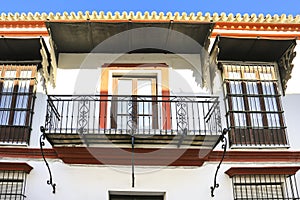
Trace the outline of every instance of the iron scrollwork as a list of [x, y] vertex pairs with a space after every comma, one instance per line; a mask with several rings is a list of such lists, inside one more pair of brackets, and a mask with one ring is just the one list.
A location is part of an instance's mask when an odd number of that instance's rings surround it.
[[177, 125], [180, 130], [183, 131], [186, 129], [187, 129], [188, 123], [187, 117], [188, 115], [188, 106], [185, 99], [183, 97], [179, 97], [176, 103], [177, 120]]
[[46, 129], [42, 126], [41, 125], [40, 130], [42, 133], [41, 137], [40, 135], [40, 141], [39, 139], [40, 145], [40, 146], [42, 157], [45, 163], [49, 173], [49, 179], [47, 180], [47, 184], [51, 186], [52, 188], [53, 195], [56, 191], [56, 184], [53, 182], [51, 170], [49, 166], [49, 164], [46, 159], [44, 153], [43, 147], [45, 144], [44, 140], [46, 139], [45, 137], [45, 133]]
[[78, 100], [79, 111], [78, 112], [78, 132], [81, 134], [86, 133], [88, 130], [88, 115], [90, 111], [88, 97], [85, 97], [85, 95], [82, 99]]
[[136, 97], [133, 96], [128, 100], [127, 105], [127, 112], [129, 116], [127, 123], [127, 130], [132, 131], [129, 133], [133, 135], [136, 131], [137, 125], [137, 108], [136, 108], [138, 103]]
[[178, 149], [181, 145], [184, 139], [187, 134], [188, 128], [188, 105], [186, 101], [186, 98], [180, 97], [179, 97], [176, 103], [176, 107], [177, 121], [177, 126], [180, 131], [180, 137], [177, 145]]
[[214, 177], [214, 182], [212, 187], [211, 185], [211, 197], [212, 197], [216, 196], [214, 194], [215, 189], [219, 187], [219, 183], [218, 185], [216, 178], [217, 180], [217, 175], [221, 165], [224, 159], [226, 153], [227, 147], [227, 138], [225, 137], [226, 133], [230, 130], [226, 128], [224, 128], [221, 136], [220, 140], [223, 144], [222, 143], [223, 154], [221, 159], [217, 167]]

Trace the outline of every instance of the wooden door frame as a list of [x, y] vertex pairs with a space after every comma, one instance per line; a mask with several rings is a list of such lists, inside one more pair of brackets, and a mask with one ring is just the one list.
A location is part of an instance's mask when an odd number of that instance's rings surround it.
[[[100, 81], [100, 109], [99, 113], [100, 117], [99, 122], [101, 129], [107, 129], [107, 119], [100, 116], [107, 116], [107, 109], [109, 98], [108, 100], [109, 88], [109, 83], [110, 75], [113, 70], [145, 70], [145, 72], [152, 70], [159, 70], [161, 73], [161, 83], [156, 83], [161, 85], [161, 92], [163, 101], [169, 101], [170, 92], [169, 85], [169, 65], [162, 63], [112, 63], [108, 64], [104, 64], [102, 67]], [[162, 114], [166, 120], [163, 120], [162, 128], [165, 130], [171, 130], [171, 108], [170, 103], [166, 102], [163, 105], [165, 109], [162, 110]]]

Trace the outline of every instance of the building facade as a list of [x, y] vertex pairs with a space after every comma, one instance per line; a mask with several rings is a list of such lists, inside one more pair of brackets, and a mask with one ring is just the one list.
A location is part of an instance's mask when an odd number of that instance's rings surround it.
[[0, 199], [92, 199], [122, 200], [129, 199], [173, 200], [180, 199], [300, 199], [298, 189], [300, 162], [300, 140], [298, 128], [300, 62], [298, 40], [300, 24], [300, 16], [220, 14], [152, 13], [128, 13], [78, 12], [80, 13], [2, 14], [0, 18], [0, 124]]

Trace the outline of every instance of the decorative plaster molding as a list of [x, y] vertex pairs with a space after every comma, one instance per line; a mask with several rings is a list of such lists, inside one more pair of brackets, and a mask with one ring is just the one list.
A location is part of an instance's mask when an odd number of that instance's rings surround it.
[[136, 20], [171, 20], [186, 21], [225, 22], [240, 22], [263, 23], [300, 23], [300, 15], [295, 15], [297, 16], [283, 14], [279, 16], [278, 14], [273, 15], [267, 14], [268, 15], [258, 14], [259, 15], [253, 14], [249, 15], [248, 13], [243, 14], [243, 15], [239, 13], [235, 14], [231, 13], [227, 14], [223, 12], [221, 14], [215, 13], [207, 13], [203, 14], [202, 12], [193, 13], [192, 11], [191, 13], [181, 12], [183, 13], [175, 12], [176, 13], [168, 12], [167, 13], [161, 12], [158, 13], [154, 11], [150, 13], [147, 11], [143, 13], [138, 11], [139, 12], [113, 12], [115, 13], [99, 11], [101, 12], [94, 11], [92, 12], [87, 11], [85, 12], [80, 11], [76, 13], [75, 12], [51, 13], [53, 12], [47, 13], [22, 13], [2, 13], [0, 17], [0, 21], [35, 21], [58, 20], [129, 20], [127, 19]]

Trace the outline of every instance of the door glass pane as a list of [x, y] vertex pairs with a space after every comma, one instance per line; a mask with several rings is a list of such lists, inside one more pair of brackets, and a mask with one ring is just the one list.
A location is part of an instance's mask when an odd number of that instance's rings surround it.
[[152, 80], [150, 79], [138, 79], [137, 82], [137, 95], [151, 95], [152, 91]]
[[132, 80], [130, 79], [118, 79], [118, 84], [117, 88], [118, 86], [117, 93], [119, 95], [132, 95]]
[[[156, 91], [153, 91], [153, 83], [155, 83], [153, 78], [133, 77], [115, 77], [115, 83], [117, 83], [116, 89], [114, 94], [119, 95], [127, 95], [123, 97], [118, 97], [117, 106], [117, 121], [116, 119], [117, 124], [117, 128], [123, 128], [121, 129], [127, 128], [128, 124], [129, 123], [133, 124], [136, 128], [141, 129], [148, 129], [152, 128], [152, 113], [153, 95]], [[137, 96], [130, 96], [135, 95]]]
[[152, 125], [152, 117], [150, 116], [139, 116], [138, 123], [138, 128], [140, 129], [147, 130], [151, 129]]
[[152, 96], [151, 98], [152, 92], [152, 83], [151, 79], [146, 80], [148, 79], [140, 80], [140, 78], [137, 82], [137, 95], [147, 95], [147, 97], [139, 97], [138, 100], [138, 114], [142, 114], [142, 115], [146, 114], [148, 115], [152, 113]]
[[152, 126], [152, 116], [151, 118], [152, 112], [152, 96], [151, 98], [152, 92], [152, 80], [150, 79], [138, 79], [137, 82], [137, 95], [146, 95], [146, 97], [139, 97], [138, 100], [137, 109], [138, 113], [137, 113], [139, 117], [138, 118], [138, 128], [141, 129], [150, 129]]
[[[120, 79], [119, 78], [118, 83], [117, 95], [132, 95], [132, 80], [128, 79]], [[130, 107], [132, 107], [131, 97], [118, 97], [118, 114], [128, 114]]]
[[126, 129], [128, 125], [127, 122], [128, 124], [129, 116], [127, 115], [118, 115], [117, 118], [117, 128], [120, 129]]

